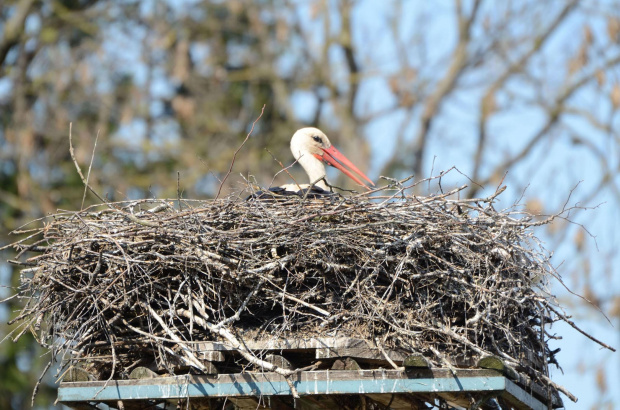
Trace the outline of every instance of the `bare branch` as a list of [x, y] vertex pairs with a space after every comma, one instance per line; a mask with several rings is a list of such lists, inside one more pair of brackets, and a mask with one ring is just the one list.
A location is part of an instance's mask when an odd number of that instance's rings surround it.
[[11, 17], [4, 25], [4, 31], [0, 43], [0, 66], [3, 64], [10, 49], [19, 42], [20, 37], [23, 35], [25, 22], [28, 15], [33, 7], [35, 0], [20, 0], [15, 6], [15, 11]]
[[228, 171], [225, 175], [220, 184], [217, 194], [215, 198], [219, 198], [222, 188], [227, 179], [231, 172], [234, 165], [235, 160], [238, 153], [248, 140], [253, 131], [255, 125], [262, 116], [264, 112], [266, 105], [263, 105], [260, 115], [256, 119], [252, 124], [251, 128], [246, 137], [242, 143], [237, 149], [234, 153]]
[[[515, 74], [523, 71], [530, 60], [543, 46], [552, 34], [555, 33], [560, 24], [565, 21], [577, 5], [578, 0], [573, 0], [568, 2], [556, 17], [541, 34], [531, 40], [531, 47], [516, 61], [507, 68], [487, 89], [480, 102], [478, 132], [478, 141], [474, 161], [474, 168], [472, 176], [473, 180], [478, 181], [480, 174], [480, 168], [482, 164], [483, 153], [486, 145], [487, 129], [488, 120], [492, 113], [491, 100], [495, 95], [505, 84], [508, 79]], [[475, 195], [479, 187], [472, 187], [472, 191], [469, 195]]]

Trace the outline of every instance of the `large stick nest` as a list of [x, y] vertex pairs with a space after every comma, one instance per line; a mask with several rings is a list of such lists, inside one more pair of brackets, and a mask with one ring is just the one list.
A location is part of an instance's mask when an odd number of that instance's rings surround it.
[[19, 292], [26, 305], [16, 320], [19, 332], [29, 329], [41, 343], [61, 354], [64, 368], [82, 360], [101, 378], [125, 378], [134, 367], [152, 362], [170, 370], [180, 363], [200, 371], [200, 362], [192, 351], [192, 341], [224, 341], [233, 345], [249, 337], [277, 337], [350, 336], [375, 341], [383, 348], [422, 354], [435, 366], [465, 366], [486, 355], [494, 355], [537, 381], [548, 381], [548, 365], [555, 360], [547, 344], [550, 323], [565, 319], [545, 288], [553, 272], [547, 253], [532, 234], [532, 227], [542, 223], [514, 207], [500, 212], [493, 207], [495, 196], [482, 200], [458, 200], [447, 194], [427, 197], [409, 196], [401, 192], [390, 200], [371, 200], [363, 196], [320, 199], [248, 200], [175, 201], [153, 200], [98, 205], [78, 212], [59, 212], [45, 219], [44, 227], [32, 230], [29, 239], [14, 244], [20, 252], [35, 251], [40, 253], [24, 261]]

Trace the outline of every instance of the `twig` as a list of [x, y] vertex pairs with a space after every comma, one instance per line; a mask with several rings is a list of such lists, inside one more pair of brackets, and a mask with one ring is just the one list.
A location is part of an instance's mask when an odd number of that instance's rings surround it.
[[585, 336], [591, 340], [595, 342], [601, 346], [613, 352], [616, 352], [616, 349], [610, 346], [591, 335], [587, 333], [580, 328], [572, 321], [567, 317], [556, 309], [550, 305], [546, 307], [553, 312], [559, 317], [566, 323]]
[[96, 138], [94, 143], [93, 150], [86, 178], [85, 186], [82, 201], [81, 208], [79, 209], [83, 209], [86, 195], [88, 188], [87, 188], [89, 184], [89, 179], [91, 172], [92, 166], [94, 159], [97, 143], [99, 135], [99, 130], [96, 135]]
[[396, 370], [404, 370], [404, 367], [401, 367], [396, 364], [389, 356], [383, 347], [383, 346], [377, 337], [375, 337], [375, 342], [377, 347], [382, 354], [383, 356], [390, 365]]
[[233, 154], [233, 157], [228, 171], [222, 180], [218, 189], [217, 195], [216, 195], [215, 199], [218, 199], [224, 184], [231, 172], [235, 162], [236, 157], [238, 153], [248, 140], [253, 131], [255, 125], [262, 116], [263, 115], [266, 104], [262, 108], [260, 114], [252, 124], [251, 129], [242, 143]]
[[182, 348], [191, 364], [200, 370], [205, 371], [206, 369], [202, 363], [198, 360], [192, 352], [178, 336], [165, 324], [163, 320], [151, 306], [145, 306], [148, 310], [152, 317], [157, 320], [157, 321], [167, 334]]
[[35, 407], [34, 406], [35, 397], [39, 389], [42, 379], [47, 372], [51, 366], [53, 362], [52, 358], [47, 364], [46, 366], [37, 380], [37, 381], [33, 390], [32, 396], [31, 399], [31, 407]]
[[72, 142], [72, 123], [70, 123], [69, 137], [70, 147], [70, 155], [72, 159], [78, 173], [80, 177], [86, 188], [92, 192], [102, 203], [109, 203], [105, 199], [100, 196], [88, 183], [88, 181], [83, 175], [75, 156], [74, 150]]
[[327, 311], [318, 307], [308, 303], [289, 294], [285, 292], [277, 292], [270, 289], [269, 288], [268, 292], [290, 300], [300, 304], [316, 311], [322, 315], [325, 316], [329, 317], [330, 313]]

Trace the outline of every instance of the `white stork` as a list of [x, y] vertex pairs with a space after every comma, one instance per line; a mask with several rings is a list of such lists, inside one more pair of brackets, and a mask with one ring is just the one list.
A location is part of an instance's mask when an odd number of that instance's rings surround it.
[[[294, 157], [305, 170], [310, 180], [310, 184], [288, 184], [278, 187], [270, 188], [269, 191], [278, 195], [300, 195], [304, 196], [309, 194], [313, 197], [329, 194], [330, 190], [326, 181], [326, 173], [325, 164], [335, 167], [364, 188], [370, 189], [368, 185], [355, 175], [356, 174], [374, 187], [374, 183], [337, 149], [331, 143], [328, 138], [320, 129], [309, 127], [297, 130], [291, 140], [290, 147]], [[258, 192], [252, 196], [257, 199], [264, 192]]]

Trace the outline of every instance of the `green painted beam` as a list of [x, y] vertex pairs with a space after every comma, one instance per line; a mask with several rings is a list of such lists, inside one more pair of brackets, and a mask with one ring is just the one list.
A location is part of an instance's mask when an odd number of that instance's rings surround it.
[[[100, 401], [150, 399], [166, 399], [190, 397], [206, 397], [273, 395], [291, 395], [290, 387], [283, 377], [268, 373], [248, 374], [250, 373], [213, 377], [191, 376], [162, 377], [149, 379], [102, 382], [88, 382], [62, 383], [59, 389], [59, 401], [74, 401], [95, 400]], [[402, 372], [394, 370], [369, 370], [367, 371], [323, 371], [305, 372], [293, 382], [299, 394], [339, 394], [429, 392], [500, 391], [505, 389], [505, 378], [495, 372], [478, 376], [465, 374], [461, 377], [408, 377]]]
[[[359, 394], [437, 393], [496, 392], [500, 395], [507, 394], [520, 400], [531, 399], [527, 406], [537, 408], [538, 401], [496, 371], [490, 370], [458, 370], [456, 377], [449, 372], [437, 369], [426, 369], [415, 374], [394, 370], [318, 371], [300, 372], [292, 381], [300, 395]], [[241, 374], [223, 374], [216, 376], [186, 376], [160, 377], [151, 379], [61, 383], [57, 393], [59, 403], [92, 402], [107, 402], [121, 400], [151, 400], [212, 397], [274, 396], [291, 395], [291, 389], [283, 377], [272, 373], [245, 373]], [[506, 391], [508, 383], [511, 391]]]

